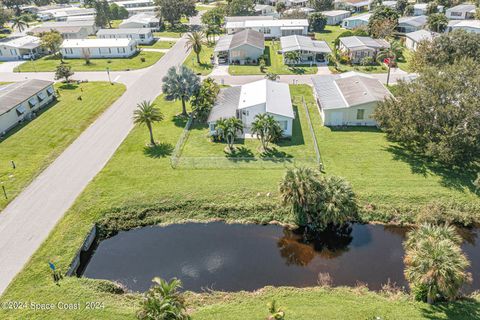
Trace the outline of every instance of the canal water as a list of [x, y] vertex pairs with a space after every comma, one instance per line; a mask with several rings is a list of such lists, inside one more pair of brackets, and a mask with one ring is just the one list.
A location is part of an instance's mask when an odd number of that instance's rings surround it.
[[[168, 279], [176, 277], [182, 280], [184, 289], [198, 292], [207, 289], [230, 291], [253, 290], [269, 285], [305, 287], [317, 285], [320, 273], [328, 273], [334, 286], [344, 285], [353, 286], [359, 283], [367, 284], [370, 289], [377, 290], [388, 281], [399, 286], [407, 286], [403, 273], [404, 266], [403, 261], [404, 250], [402, 245], [407, 229], [399, 227], [355, 224], [338, 229], [325, 231], [313, 241], [306, 243], [300, 233], [275, 225], [233, 224], [215, 223], [191, 223], [166, 226], [151, 226], [119, 233], [113, 237], [102, 241], [82, 263], [81, 271], [85, 277], [118, 281], [133, 291], [145, 292], [151, 285], [151, 279], [156, 276]], [[462, 247], [472, 264], [473, 283], [464, 289], [465, 293], [480, 289], [480, 249], [478, 245], [478, 229], [461, 231], [465, 241]]]

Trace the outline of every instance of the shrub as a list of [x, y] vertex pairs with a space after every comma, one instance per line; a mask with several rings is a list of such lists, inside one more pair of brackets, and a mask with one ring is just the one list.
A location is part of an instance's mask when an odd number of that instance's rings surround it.
[[140, 58], [141, 62], [145, 62], [146, 61], [145, 57], [142, 57]]

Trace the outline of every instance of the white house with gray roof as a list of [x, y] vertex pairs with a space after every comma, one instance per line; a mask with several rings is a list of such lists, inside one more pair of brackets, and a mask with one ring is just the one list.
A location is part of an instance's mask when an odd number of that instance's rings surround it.
[[399, 18], [398, 23], [396, 30], [401, 33], [407, 33], [417, 31], [422, 29], [426, 26], [427, 22], [427, 16], [423, 15], [418, 16], [404, 17]]
[[350, 11], [344, 10], [329, 10], [331, 11], [326, 11], [320, 12], [326, 17], [327, 21], [326, 24], [329, 25], [335, 25], [339, 24], [345, 19], [349, 17], [350, 17], [351, 13]]
[[342, 27], [346, 29], [353, 29], [364, 26], [368, 25], [369, 20], [372, 14], [370, 13], [365, 13], [367, 14], [362, 14], [353, 16], [343, 19], [342, 23]]
[[226, 28], [227, 34], [232, 34], [247, 29], [251, 29], [263, 33], [265, 38], [278, 38], [282, 36], [293, 35], [307, 35], [309, 23], [307, 19], [297, 19], [261, 20], [253, 19], [255, 20], [233, 21], [228, 21], [226, 24]]
[[405, 47], [413, 51], [416, 51], [418, 44], [423, 41], [432, 41], [437, 34], [434, 32], [428, 31], [424, 29], [420, 30], [405, 34]]
[[344, 54], [348, 55], [352, 63], [359, 63], [366, 57], [370, 57], [375, 59], [378, 52], [383, 49], [391, 46], [386, 40], [382, 39], [374, 39], [370, 37], [354, 36], [348, 37], [343, 37], [339, 39], [339, 50]]
[[[316, 63], [324, 64], [328, 63], [328, 55], [332, 52], [330, 48], [326, 42], [322, 41], [314, 40], [309, 37], [305, 36], [291, 35], [293, 36], [285, 36], [280, 38], [281, 51], [283, 56], [284, 63], [287, 64], [318, 64]], [[300, 61], [289, 61], [285, 54], [288, 52], [299, 52], [300, 56]]]
[[324, 126], [376, 126], [377, 124], [372, 116], [378, 103], [391, 96], [389, 90], [378, 80], [368, 75], [355, 72], [348, 72], [343, 74], [315, 76], [312, 78], [315, 96], [322, 116]]
[[134, 55], [138, 50], [136, 41], [134, 39], [121, 38], [117, 39], [71, 39], [65, 40], [60, 47], [60, 52], [64, 58], [84, 58], [88, 56], [90, 58], [125, 58]]
[[41, 42], [39, 38], [34, 36], [28, 36], [11, 37], [0, 39], [0, 61], [8, 61], [37, 58], [39, 55], [45, 52], [41, 46]]
[[23, 121], [29, 119], [37, 113], [41, 109], [45, 107], [55, 99], [55, 93], [52, 81], [49, 81], [34, 79], [24, 81], [0, 86], [0, 135], [4, 135], [9, 130]]
[[84, 20], [82, 21], [73, 21], [69, 22], [65, 21], [57, 22], [46, 22], [42, 24], [42, 25], [31, 30], [33, 34], [37, 35], [44, 32], [49, 32], [53, 30], [57, 31], [61, 34], [64, 39], [82, 39], [86, 38], [90, 35], [95, 35], [98, 29], [98, 28], [95, 24], [94, 20]]
[[272, 115], [279, 124], [283, 130], [283, 135], [288, 137], [292, 135], [293, 121], [295, 117], [292, 105], [290, 92], [288, 84], [287, 84], [264, 79], [239, 86], [221, 89], [215, 104], [212, 109], [207, 120], [209, 127], [210, 135], [216, 135], [215, 125], [218, 120], [234, 117], [242, 120], [244, 127], [244, 132], [248, 134], [256, 115], [266, 113]]
[[135, 40], [138, 44], [150, 44], [155, 41], [153, 34], [150, 28], [141, 28], [137, 29], [130, 28], [126, 29], [100, 29], [97, 33], [97, 38], [104, 39], [118, 39], [122, 38], [131, 39]]
[[448, 25], [445, 31], [450, 32], [458, 29], [473, 33], [480, 33], [480, 20], [452, 20], [450, 21], [449, 21]]
[[242, 64], [257, 63], [259, 58], [264, 54], [265, 45], [264, 44], [264, 38], [263, 34], [257, 31], [248, 29], [246, 30], [240, 31], [232, 35], [225, 35], [219, 39], [214, 49], [214, 55], [216, 63]]
[[[430, 3], [418, 3], [413, 5], [414, 11], [413, 10], [413, 15], [416, 16], [427, 15], [427, 13], [428, 7]], [[444, 8], [444, 6], [442, 5], [437, 5], [437, 12], [443, 12]]]
[[464, 3], [466, 4], [461, 4], [453, 7], [446, 10], [446, 16], [448, 19], [455, 20], [462, 20], [473, 19], [475, 15], [476, 10], [476, 6], [473, 4]]
[[159, 19], [152, 13], [141, 13], [133, 15], [127, 19], [123, 20], [121, 24], [120, 23], [119, 28], [123, 29], [128, 28], [132, 28], [136, 29], [143, 28], [149, 28], [153, 30], [153, 31], [158, 30], [159, 26]]

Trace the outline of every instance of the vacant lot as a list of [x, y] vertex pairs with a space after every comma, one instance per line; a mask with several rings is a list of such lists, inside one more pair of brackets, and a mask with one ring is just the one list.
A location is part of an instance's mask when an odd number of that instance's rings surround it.
[[[24, 187], [50, 163], [89, 125], [124, 92], [125, 88], [122, 84], [96, 83], [92, 82], [78, 85], [68, 85], [60, 84], [56, 85], [59, 95], [58, 101], [52, 105], [32, 121], [18, 127], [4, 139], [0, 141], [0, 181], [4, 183], [9, 199], [5, 200], [2, 194], [0, 201], [0, 210], [4, 208]], [[12, 159], [16, 165], [15, 171], [10, 165]]]
[[[90, 64], [86, 64], [85, 59], [64, 59], [65, 64], [70, 65], [73, 71], [104, 71], [108, 68], [112, 71], [121, 71], [139, 69], [148, 67], [156, 63], [164, 54], [160, 52], [152, 52], [142, 51], [137, 54], [129, 58], [94, 59], [90, 59]], [[28, 61], [15, 68], [15, 72], [26, 72], [55, 71], [57, 66], [61, 63], [60, 58], [52, 56], [47, 56], [34, 61]]]
[[265, 41], [265, 50], [264, 52], [267, 57], [266, 65], [267, 65], [263, 73], [258, 65], [231, 65], [228, 70], [230, 74], [235, 75], [255, 75], [264, 74], [268, 72], [270, 73], [291, 75], [292, 74], [315, 74], [318, 70], [316, 66], [304, 65], [295, 65], [289, 66], [284, 64], [282, 55], [277, 52], [281, 49], [279, 41]]

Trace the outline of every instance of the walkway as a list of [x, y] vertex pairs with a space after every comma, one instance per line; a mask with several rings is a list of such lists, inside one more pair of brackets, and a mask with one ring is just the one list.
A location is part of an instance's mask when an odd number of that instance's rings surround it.
[[[162, 59], [150, 68], [143, 69], [141, 73], [132, 72], [119, 74], [111, 73], [112, 78], [134, 76], [128, 79], [128, 88], [125, 94], [118, 100], [87, 129], [46, 169], [17, 197], [6, 207], [0, 215], [0, 294], [2, 294], [12, 280], [48, 236], [51, 231], [87, 185], [104, 166], [133, 127], [132, 114], [138, 102], [144, 100], [153, 100], [161, 93], [162, 79], [170, 66], [181, 64], [188, 54], [184, 48], [186, 39], [182, 38], [175, 45]], [[51, 77], [51, 73], [43, 74], [18, 74], [23, 77], [32, 77], [36, 78]], [[88, 73], [88, 80], [97, 80], [101, 75], [105, 81], [105, 73]], [[83, 77], [85, 73], [76, 73], [75, 78]], [[4, 81], [9, 81], [1, 73], [0, 78]]]

